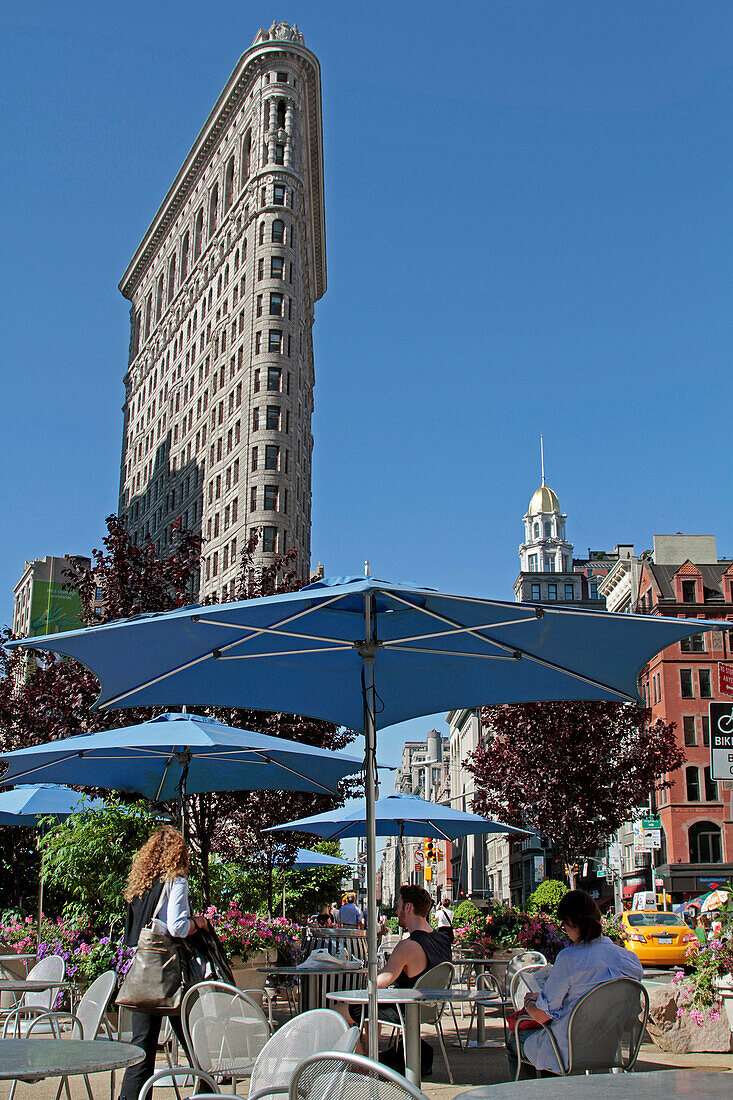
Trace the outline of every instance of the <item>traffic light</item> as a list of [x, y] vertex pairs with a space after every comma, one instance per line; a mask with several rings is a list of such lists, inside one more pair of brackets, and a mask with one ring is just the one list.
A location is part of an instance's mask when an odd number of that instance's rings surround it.
[[426, 865], [424, 869], [424, 878], [425, 882], [431, 882], [433, 875], [433, 869], [431, 865]]
[[426, 866], [435, 864], [437, 858], [435, 845], [433, 839], [426, 839], [424, 851], [425, 855], [425, 862]]

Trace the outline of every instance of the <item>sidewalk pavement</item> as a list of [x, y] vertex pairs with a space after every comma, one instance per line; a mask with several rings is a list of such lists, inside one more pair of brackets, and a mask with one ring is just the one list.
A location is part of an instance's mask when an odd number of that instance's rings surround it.
[[[435, 1049], [433, 1075], [423, 1080], [423, 1090], [430, 1100], [451, 1100], [462, 1092], [479, 1085], [499, 1085], [508, 1081], [507, 1063], [503, 1049], [460, 1049], [453, 1045], [456, 1038], [450, 1017], [447, 1013], [443, 1018], [445, 1040], [456, 1085], [450, 1085], [433, 1026], [424, 1025], [422, 1030], [423, 1036]], [[637, 1074], [668, 1069], [682, 1069], [733, 1074], [733, 1054], [706, 1054], [672, 1055], [661, 1052], [649, 1040], [642, 1045], [636, 1069]], [[58, 1078], [32, 1084], [19, 1084], [16, 1093], [17, 1100], [54, 1100], [58, 1086]], [[110, 1096], [110, 1076], [106, 1073], [90, 1076], [95, 1100], [107, 1100]], [[503, 1042], [502, 1021], [491, 1012], [486, 1012], [486, 1038]], [[72, 1100], [88, 1100], [82, 1078], [70, 1078]], [[174, 1089], [160, 1087], [155, 1094], [156, 1100], [176, 1100]], [[733, 1094], [733, 1078], [721, 1081], [721, 1097]], [[10, 1090], [10, 1082], [0, 1082], [0, 1100], [7, 1100]], [[468, 1013], [463, 1020], [457, 1015], [463, 1038], [468, 1024]], [[246, 1098], [246, 1082], [241, 1082], [238, 1089], [240, 1095]], [[122, 1075], [118, 1070], [114, 1100], [118, 1094]], [[161, 1053], [157, 1068], [165, 1068], [165, 1059]], [[598, 1082], [599, 1100], [603, 1097], [602, 1080]], [[643, 1097], [643, 1081], [639, 1081], [639, 1097]], [[499, 1086], [496, 1090], [497, 1100], [501, 1100], [502, 1090]], [[285, 1012], [277, 1022], [283, 1022], [288, 1018]], [[225, 1085], [223, 1091], [230, 1092]]]

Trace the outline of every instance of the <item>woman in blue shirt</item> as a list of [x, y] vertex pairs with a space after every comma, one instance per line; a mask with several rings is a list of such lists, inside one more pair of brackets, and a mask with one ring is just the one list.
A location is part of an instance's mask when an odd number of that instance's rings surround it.
[[[602, 933], [601, 913], [595, 901], [584, 890], [569, 891], [559, 902], [557, 916], [572, 945], [560, 952], [540, 993], [526, 995], [524, 1009], [532, 1019], [539, 1023], [549, 1024], [566, 1069], [568, 1062], [568, 1026], [571, 1013], [583, 996], [601, 983], [619, 978], [641, 980], [643, 973], [642, 965], [634, 953], [614, 943]], [[550, 1039], [542, 1027], [534, 1031], [520, 1033], [523, 1057], [539, 1070], [561, 1073]], [[513, 1036], [507, 1046], [511, 1078], [515, 1078], [517, 1065]]]

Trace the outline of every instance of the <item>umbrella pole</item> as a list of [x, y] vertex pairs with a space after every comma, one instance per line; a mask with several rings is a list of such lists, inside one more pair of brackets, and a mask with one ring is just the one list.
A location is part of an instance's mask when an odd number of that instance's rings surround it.
[[[367, 900], [367, 931], [369, 1022], [369, 1058], [378, 1061], [378, 1044], [377, 955], [376, 859], [376, 827], [375, 808], [377, 776], [376, 771], [376, 735], [375, 712], [374, 657], [376, 647], [370, 643], [371, 630], [367, 629], [367, 642], [361, 649], [364, 679], [364, 718], [366, 790]], [[370, 608], [368, 604], [367, 609], [367, 627], [370, 622]]]

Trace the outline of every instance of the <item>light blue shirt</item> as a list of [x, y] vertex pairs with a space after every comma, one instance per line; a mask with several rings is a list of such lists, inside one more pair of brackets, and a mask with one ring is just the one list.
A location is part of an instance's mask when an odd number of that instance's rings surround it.
[[339, 909], [338, 919], [340, 924], [347, 927], [357, 927], [360, 922], [365, 918], [360, 908], [353, 903], [348, 902]]
[[183, 877], [177, 877], [170, 882], [168, 897], [164, 899], [156, 919], [166, 925], [167, 930], [170, 935], [180, 937], [187, 937], [190, 926], [190, 911], [188, 895], [188, 880]]
[[[568, 1063], [568, 1023], [573, 1009], [584, 995], [601, 983], [618, 978], [631, 978], [640, 981], [643, 975], [642, 965], [634, 953], [614, 943], [604, 936], [588, 942], [570, 946], [559, 953], [536, 1003], [552, 1020], [549, 1026], [557, 1044], [566, 1070]], [[555, 1073], [560, 1072], [550, 1040], [541, 1027], [529, 1034], [523, 1044], [524, 1057], [539, 1070], [548, 1070]]]

